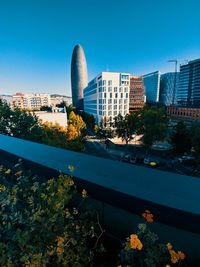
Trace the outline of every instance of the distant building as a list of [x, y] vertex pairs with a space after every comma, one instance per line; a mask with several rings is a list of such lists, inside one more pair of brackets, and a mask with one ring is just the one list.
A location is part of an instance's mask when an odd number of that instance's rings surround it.
[[142, 77], [134, 76], [130, 76], [130, 85], [129, 102], [129, 111], [130, 113], [138, 110], [144, 107], [146, 100], [146, 98], [144, 90], [143, 78]]
[[197, 60], [190, 61], [186, 64], [180, 66], [180, 71], [179, 84], [177, 94], [177, 104], [180, 106], [192, 107], [196, 108], [200, 107], [200, 59], [195, 59]]
[[72, 56], [71, 65], [71, 82], [72, 98], [73, 106], [77, 108], [78, 109], [83, 109], [83, 90], [87, 85], [88, 83], [87, 66], [86, 60], [83, 48], [79, 45], [76, 45], [74, 48]]
[[144, 87], [145, 85], [146, 102], [151, 103], [155, 103], [159, 102], [160, 84], [160, 75], [161, 75], [160, 71], [156, 71], [142, 76], [143, 77]]
[[126, 73], [106, 72], [102, 72], [96, 77], [88, 83], [88, 86], [84, 90], [84, 111], [88, 113], [93, 115], [96, 119], [97, 123], [100, 123], [102, 119], [107, 118], [109, 122], [112, 122], [114, 117], [120, 114], [123, 116], [129, 113], [129, 101], [130, 79], [130, 74]]
[[[160, 90], [159, 101], [160, 103], [165, 105], [168, 106], [173, 104], [173, 95], [174, 97], [174, 104], [176, 104], [176, 98], [178, 86], [179, 78], [179, 73], [171, 72], [169, 72], [161, 75], [160, 84]], [[174, 91], [175, 89], [175, 93]]]
[[0, 95], [0, 99], [1, 99], [6, 102], [9, 106], [12, 105], [12, 95]]
[[175, 106], [168, 106], [167, 109], [167, 113], [171, 118], [176, 120], [191, 121], [200, 120], [200, 108], [183, 107]]
[[50, 96], [49, 94], [37, 94], [39, 93], [34, 94], [30, 94], [16, 93], [16, 94], [12, 96], [12, 106], [15, 107], [27, 109], [40, 109], [40, 107], [45, 106], [49, 106], [51, 105]]
[[53, 94], [55, 95], [51, 95], [51, 106], [55, 107], [60, 104], [64, 102], [66, 106], [68, 106], [72, 104], [72, 97], [61, 95]]

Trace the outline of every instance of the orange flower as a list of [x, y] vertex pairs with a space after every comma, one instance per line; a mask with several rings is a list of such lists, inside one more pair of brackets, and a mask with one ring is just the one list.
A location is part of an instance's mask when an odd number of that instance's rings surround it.
[[132, 249], [136, 249], [141, 250], [143, 246], [143, 245], [136, 234], [132, 234], [130, 237], [130, 246]]
[[148, 223], [152, 223], [153, 221], [153, 216], [154, 216], [149, 210], [145, 210], [145, 211], [142, 215], [146, 220]]
[[176, 263], [177, 263], [179, 259], [179, 255], [173, 250], [168, 251], [170, 252], [171, 260], [171, 262], [175, 264]]
[[177, 253], [179, 257], [180, 260], [184, 260], [186, 256], [185, 255], [182, 251], [178, 251], [178, 253]]
[[21, 175], [22, 173], [21, 169], [20, 171], [18, 171], [14, 174], [17, 175]]

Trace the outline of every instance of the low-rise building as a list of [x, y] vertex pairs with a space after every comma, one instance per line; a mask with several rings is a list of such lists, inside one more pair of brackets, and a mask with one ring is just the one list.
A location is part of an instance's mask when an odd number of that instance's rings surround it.
[[167, 107], [167, 114], [173, 119], [187, 121], [191, 121], [200, 120], [200, 108], [192, 108], [184, 107], [174, 106], [172, 105]]

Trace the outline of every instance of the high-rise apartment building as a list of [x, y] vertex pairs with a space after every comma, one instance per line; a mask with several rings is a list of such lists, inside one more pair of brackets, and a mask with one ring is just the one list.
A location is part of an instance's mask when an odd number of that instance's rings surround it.
[[129, 102], [130, 80], [130, 74], [126, 73], [102, 72], [96, 77], [88, 83], [88, 86], [84, 90], [84, 111], [88, 113], [93, 115], [98, 123], [100, 123], [102, 119], [106, 117], [111, 123], [114, 117], [120, 114], [124, 117], [129, 111]]
[[[176, 98], [178, 85], [179, 79], [179, 73], [171, 72], [163, 74], [162, 73], [160, 80], [160, 87], [159, 102], [167, 106], [172, 105], [172, 104], [176, 104]], [[174, 99], [174, 103], [173, 102]]]
[[144, 90], [143, 78], [142, 77], [134, 76], [130, 76], [130, 85], [129, 102], [129, 111], [130, 113], [138, 110], [144, 107], [146, 99], [145, 93]]
[[156, 71], [142, 76], [143, 77], [144, 87], [145, 85], [146, 102], [150, 103], [154, 103], [159, 102], [160, 84], [160, 75], [161, 75], [160, 71]]
[[30, 94], [16, 93], [16, 94], [12, 96], [12, 106], [14, 107], [23, 108], [38, 109], [42, 106], [50, 106], [51, 104], [50, 95], [48, 94]]
[[190, 61], [186, 64], [180, 66], [180, 70], [179, 83], [177, 94], [177, 103], [179, 106], [194, 107], [200, 108], [200, 59], [195, 59], [197, 60]]

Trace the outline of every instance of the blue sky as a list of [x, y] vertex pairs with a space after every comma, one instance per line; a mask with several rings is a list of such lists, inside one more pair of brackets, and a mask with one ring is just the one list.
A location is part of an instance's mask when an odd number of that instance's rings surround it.
[[80, 43], [84, 49], [88, 65], [89, 80], [103, 70], [128, 72], [138, 75], [157, 70], [166, 71], [174, 71], [173, 63], [168, 63], [167, 60], [176, 58], [181, 62], [190, 59], [200, 58], [200, 0], [64, 0], [0, 0], [0, 93], [13, 93], [17, 91], [30, 92], [44, 92], [65, 94], [70, 95], [70, 68], [71, 56], [74, 45]]

